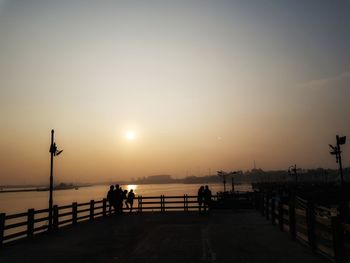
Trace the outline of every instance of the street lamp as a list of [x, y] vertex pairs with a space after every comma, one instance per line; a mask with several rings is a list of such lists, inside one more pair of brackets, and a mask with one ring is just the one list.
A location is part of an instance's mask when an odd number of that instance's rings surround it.
[[218, 176], [221, 176], [223, 179], [224, 188], [224, 192], [226, 192], [226, 179], [227, 173], [221, 170], [219, 171], [217, 171]]
[[57, 156], [63, 152], [63, 150], [58, 150], [57, 147], [56, 143], [54, 141], [54, 131], [52, 128], [51, 133], [51, 141], [50, 150], [49, 150], [51, 158], [50, 159], [50, 176], [49, 203], [49, 223], [48, 230], [51, 231], [52, 229], [53, 217], [52, 213], [53, 215], [53, 160], [54, 156]]
[[344, 145], [346, 142], [346, 136], [341, 137], [338, 135], [336, 135], [336, 142], [337, 144], [338, 145], [334, 146], [330, 144], [329, 145], [332, 150], [330, 153], [331, 155], [335, 155], [336, 159], [336, 163], [340, 164], [339, 165], [339, 170], [341, 178], [341, 184], [342, 188], [344, 186], [343, 173], [341, 156], [341, 152], [340, 145]]
[[242, 171], [238, 170], [240, 171], [233, 171], [230, 173], [232, 177], [231, 176], [232, 182], [232, 192], [234, 192], [234, 175], [238, 174], [242, 174]]
[[224, 192], [226, 192], [226, 182], [227, 176], [231, 176], [232, 184], [232, 192], [234, 192], [234, 175], [236, 174], [240, 174], [243, 172], [241, 171], [233, 171], [228, 173], [221, 170], [219, 171], [217, 171], [218, 176], [222, 177], [223, 179], [224, 188]]
[[291, 166], [288, 168], [288, 174], [291, 175], [292, 175], [292, 171], [293, 173], [293, 174], [295, 177], [295, 183], [296, 185], [298, 181], [298, 177], [296, 164]]

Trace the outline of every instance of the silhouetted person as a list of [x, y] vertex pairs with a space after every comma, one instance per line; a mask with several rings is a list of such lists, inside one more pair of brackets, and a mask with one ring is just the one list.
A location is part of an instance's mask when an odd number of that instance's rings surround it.
[[121, 186], [120, 188], [118, 183], [117, 185], [116, 183], [114, 192], [115, 200], [115, 206], [114, 204], [115, 210], [115, 214], [117, 215], [121, 214], [121, 210], [120, 208], [122, 205], [122, 191]]
[[201, 214], [202, 210], [202, 206], [204, 202], [204, 186], [201, 186], [198, 190], [197, 200], [199, 208], [199, 211]]
[[115, 186], [111, 185], [109, 190], [107, 194], [107, 200], [109, 204], [109, 215], [111, 215], [112, 206], [115, 207], [115, 200], [114, 187]]
[[127, 195], [128, 191], [126, 190], [122, 191], [122, 193], [121, 199], [122, 199], [120, 210], [121, 208], [121, 212], [123, 212], [123, 203], [125, 202], [126, 204]]
[[131, 213], [133, 208], [133, 204], [135, 196], [134, 192], [133, 194], [133, 190], [132, 188], [129, 192], [129, 193], [127, 197], [127, 199], [125, 203], [128, 209], [129, 209], [129, 204], [130, 206], [130, 210], [129, 212]]
[[204, 197], [204, 212], [208, 211], [208, 213], [211, 205], [211, 203], [212, 193], [208, 186], [209, 185], [206, 185], [203, 193]]

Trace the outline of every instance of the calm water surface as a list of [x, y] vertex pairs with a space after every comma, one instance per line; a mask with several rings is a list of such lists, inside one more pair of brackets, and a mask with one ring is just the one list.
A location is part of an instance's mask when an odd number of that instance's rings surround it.
[[[48, 207], [48, 200], [49, 192], [37, 192], [2, 193], [0, 195], [0, 212], [9, 214], [23, 212], [30, 208], [39, 209], [43, 209]], [[127, 190], [134, 189], [135, 194], [145, 196], [156, 196], [160, 195], [171, 196], [188, 194], [189, 195], [196, 195], [200, 184], [150, 184], [146, 185], [122, 185], [122, 188]], [[100, 200], [106, 197], [106, 194], [109, 188], [109, 185], [95, 185], [97, 186], [82, 187], [77, 190], [66, 190], [54, 191], [54, 204], [61, 205], [66, 205], [75, 202], [82, 203], [91, 200]], [[213, 194], [219, 191], [223, 191], [223, 184], [208, 184]], [[235, 185], [235, 191], [251, 191], [251, 185]]]

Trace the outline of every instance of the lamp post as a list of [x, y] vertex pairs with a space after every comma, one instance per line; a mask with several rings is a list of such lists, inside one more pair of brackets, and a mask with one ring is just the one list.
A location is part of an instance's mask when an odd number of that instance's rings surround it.
[[288, 174], [291, 175], [292, 175], [292, 171], [293, 173], [293, 174], [295, 177], [295, 183], [297, 186], [298, 178], [297, 169], [296, 164], [291, 166], [288, 168]]
[[232, 177], [232, 192], [234, 192], [234, 175], [238, 174], [242, 174], [244, 173], [240, 170], [236, 171], [232, 171], [230, 174]]
[[342, 167], [341, 150], [340, 145], [344, 145], [346, 142], [346, 136], [339, 137], [341, 136], [337, 135], [336, 136], [336, 146], [334, 146], [330, 144], [329, 145], [332, 150], [330, 153], [331, 155], [335, 155], [336, 159], [336, 163], [340, 164], [339, 165], [339, 171], [341, 178], [341, 184], [342, 188], [344, 186], [343, 171]]
[[223, 179], [224, 188], [224, 192], [226, 192], [226, 179], [227, 173], [221, 170], [222, 171], [217, 171], [218, 176], [221, 176]]
[[49, 198], [49, 222], [48, 231], [52, 231], [53, 215], [53, 164], [54, 156], [57, 156], [63, 152], [63, 150], [58, 151], [56, 143], [54, 141], [54, 131], [52, 128], [51, 133], [51, 143], [49, 153], [50, 151], [50, 179]]
[[236, 174], [240, 174], [243, 172], [241, 171], [233, 171], [228, 173], [221, 170], [222, 171], [217, 171], [218, 176], [222, 177], [223, 179], [224, 188], [224, 192], [226, 192], [226, 182], [227, 176], [231, 176], [231, 180], [232, 192], [234, 192], [234, 175]]

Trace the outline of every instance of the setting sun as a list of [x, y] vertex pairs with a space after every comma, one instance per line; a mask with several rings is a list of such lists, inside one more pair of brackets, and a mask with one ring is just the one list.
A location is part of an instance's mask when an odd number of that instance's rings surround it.
[[125, 135], [126, 139], [130, 141], [135, 140], [137, 136], [136, 135], [135, 131], [127, 131]]

